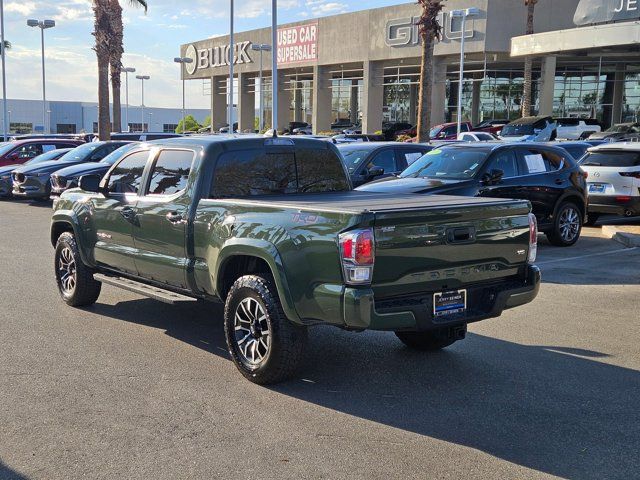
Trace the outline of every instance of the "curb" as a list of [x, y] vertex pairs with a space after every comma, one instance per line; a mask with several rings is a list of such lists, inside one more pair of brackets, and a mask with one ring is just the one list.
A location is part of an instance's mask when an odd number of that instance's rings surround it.
[[622, 228], [617, 227], [613, 226], [602, 226], [602, 234], [630, 248], [636, 247], [640, 247], [640, 233], [634, 233], [626, 231]]

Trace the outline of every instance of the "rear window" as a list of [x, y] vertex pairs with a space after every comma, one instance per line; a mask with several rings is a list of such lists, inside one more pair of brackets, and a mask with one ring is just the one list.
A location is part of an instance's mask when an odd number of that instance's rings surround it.
[[640, 152], [614, 151], [600, 151], [598, 152], [591, 152], [587, 154], [581, 164], [585, 166], [622, 167], [633, 167], [640, 166]]
[[557, 119], [557, 124], [562, 127], [574, 126], [578, 126], [579, 124], [579, 119], [575, 118], [559, 118], [561, 119]]
[[275, 195], [349, 190], [350, 186], [340, 159], [327, 150], [300, 149], [295, 152], [269, 153], [264, 151], [248, 150], [225, 153], [219, 157], [213, 179], [210, 198], [223, 198], [265, 195]]

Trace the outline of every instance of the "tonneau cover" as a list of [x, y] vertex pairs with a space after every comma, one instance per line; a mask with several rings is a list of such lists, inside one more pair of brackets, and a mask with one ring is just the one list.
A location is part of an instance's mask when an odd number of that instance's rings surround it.
[[273, 195], [257, 196], [249, 198], [230, 198], [220, 199], [221, 202], [232, 202], [237, 204], [263, 206], [268, 205], [285, 208], [358, 214], [367, 212], [380, 213], [408, 210], [418, 210], [443, 207], [450, 207], [500, 205], [516, 202], [524, 205], [527, 201], [503, 199], [437, 195], [406, 194], [371, 192], [367, 192], [354, 190], [346, 192], [330, 192], [314, 194]]

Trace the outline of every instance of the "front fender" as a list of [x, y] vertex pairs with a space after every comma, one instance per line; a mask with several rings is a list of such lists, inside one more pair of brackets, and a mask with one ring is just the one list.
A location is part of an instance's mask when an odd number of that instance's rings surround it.
[[216, 290], [219, 295], [223, 288], [222, 279], [220, 274], [224, 269], [226, 262], [235, 256], [251, 256], [259, 258], [265, 261], [269, 267], [277, 288], [277, 292], [285, 314], [287, 318], [295, 323], [303, 324], [296, 310], [287, 279], [283, 262], [281, 257], [275, 245], [267, 241], [259, 239], [239, 238], [233, 238], [228, 240], [223, 244], [217, 259], [215, 270], [216, 274]]
[[95, 266], [88, 241], [87, 234], [81, 226], [81, 219], [82, 215], [78, 215], [74, 210], [56, 210], [52, 216], [50, 232], [52, 245], [55, 247], [58, 237], [62, 232], [71, 230], [74, 235], [82, 261], [85, 265], [92, 267]]

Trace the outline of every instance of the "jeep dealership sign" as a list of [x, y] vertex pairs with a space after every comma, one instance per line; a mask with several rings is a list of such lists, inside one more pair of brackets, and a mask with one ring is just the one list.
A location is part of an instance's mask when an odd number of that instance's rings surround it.
[[[185, 49], [185, 56], [194, 60], [189, 64], [185, 64], [186, 71], [189, 75], [193, 75], [196, 71], [210, 68], [221, 67], [230, 65], [230, 45], [224, 45], [198, 49], [192, 44]], [[249, 55], [251, 42], [245, 41], [234, 44], [233, 64], [245, 64], [254, 62]]]
[[577, 26], [618, 21], [623, 21], [636, 20], [640, 19], [640, 0], [581, 0], [577, 8], [574, 18], [574, 22]]
[[277, 59], [279, 65], [309, 62], [314, 62], [318, 60], [318, 51], [317, 47], [318, 31], [318, 22], [283, 28], [279, 28], [277, 32]]

